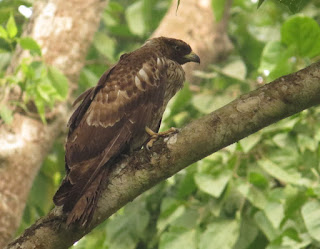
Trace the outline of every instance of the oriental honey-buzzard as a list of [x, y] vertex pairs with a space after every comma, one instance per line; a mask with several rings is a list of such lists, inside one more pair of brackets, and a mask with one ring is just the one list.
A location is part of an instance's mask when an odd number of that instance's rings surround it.
[[88, 224], [92, 218], [101, 190], [101, 183], [107, 179], [110, 166], [115, 159], [125, 151], [139, 149], [147, 141], [149, 136], [145, 129], [158, 131], [163, 113], [168, 102], [183, 85], [185, 74], [181, 65], [190, 61], [200, 63], [200, 59], [184, 41], [165, 37], [157, 37], [149, 40], [139, 49], [121, 56], [119, 62], [103, 74], [96, 86], [89, 89], [79, 96], [75, 103], [81, 102], [71, 117], [68, 124], [69, 130], [66, 145], [65, 163], [66, 167], [66, 176], [54, 197], [54, 203], [59, 206], [63, 205], [63, 210], [68, 213], [67, 225], [78, 221], [82, 225]]

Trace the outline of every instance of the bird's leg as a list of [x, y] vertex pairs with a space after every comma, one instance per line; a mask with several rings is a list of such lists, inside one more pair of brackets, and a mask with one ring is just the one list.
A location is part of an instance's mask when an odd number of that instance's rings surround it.
[[162, 137], [178, 132], [178, 129], [173, 127], [172, 126], [169, 130], [157, 133], [153, 131], [148, 127], [146, 125], [145, 130], [150, 136], [150, 139], [146, 145], [146, 147], [148, 150], [152, 147], [154, 142], [160, 138], [158, 137]]

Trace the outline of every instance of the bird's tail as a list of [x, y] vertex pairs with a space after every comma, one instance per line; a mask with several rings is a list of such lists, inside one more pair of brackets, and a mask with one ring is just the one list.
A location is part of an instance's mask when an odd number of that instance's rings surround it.
[[66, 224], [69, 226], [73, 223], [78, 222], [81, 226], [85, 226], [89, 225], [93, 217], [94, 212], [96, 208], [98, 200], [100, 196], [104, 179], [106, 179], [109, 171], [107, 167], [101, 167], [100, 171], [92, 181], [91, 183], [80, 181], [76, 184], [72, 185], [66, 178], [62, 183], [59, 189], [54, 196], [53, 200], [55, 205], [59, 206], [63, 205], [63, 211], [68, 213]]

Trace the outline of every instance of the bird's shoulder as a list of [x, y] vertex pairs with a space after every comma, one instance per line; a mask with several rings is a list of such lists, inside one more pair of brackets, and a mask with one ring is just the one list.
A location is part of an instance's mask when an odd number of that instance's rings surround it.
[[80, 124], [85, 122], [88, 126], [101, 127], [106, 128], [113, 125], [117, 122], [125, 115], [129, 114], [134, 108], [142, 102], [152, 100], [152, 96], [154, 96], [156, 91], [162, 90], [160, 82], [166, 81], [166, 76], [165, 72], [168, 64], [164, 58], [158, 53], [150, 48], [146, 48], [137, 50], [122, 56], [117, 64], [103, 74], [95, 87], [89, 89], [78, 97], [76, 101], [81, 103], [74, 112], [70, 119], [68, 124], [69, 128], [69, 136]]

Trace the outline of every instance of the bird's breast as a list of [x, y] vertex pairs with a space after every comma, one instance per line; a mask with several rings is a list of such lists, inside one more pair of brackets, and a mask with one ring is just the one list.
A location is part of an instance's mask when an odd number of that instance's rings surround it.
[[169, 101], [182, 87], [185, 80], [185, 73], [181, 65], [178, 63], [174, 61], [170, 60], [166, 60], [167, 68], [166, 72], [167, 76], [167, 80], [165, 94], [164, 98], [165, 106], [166, 106]]

